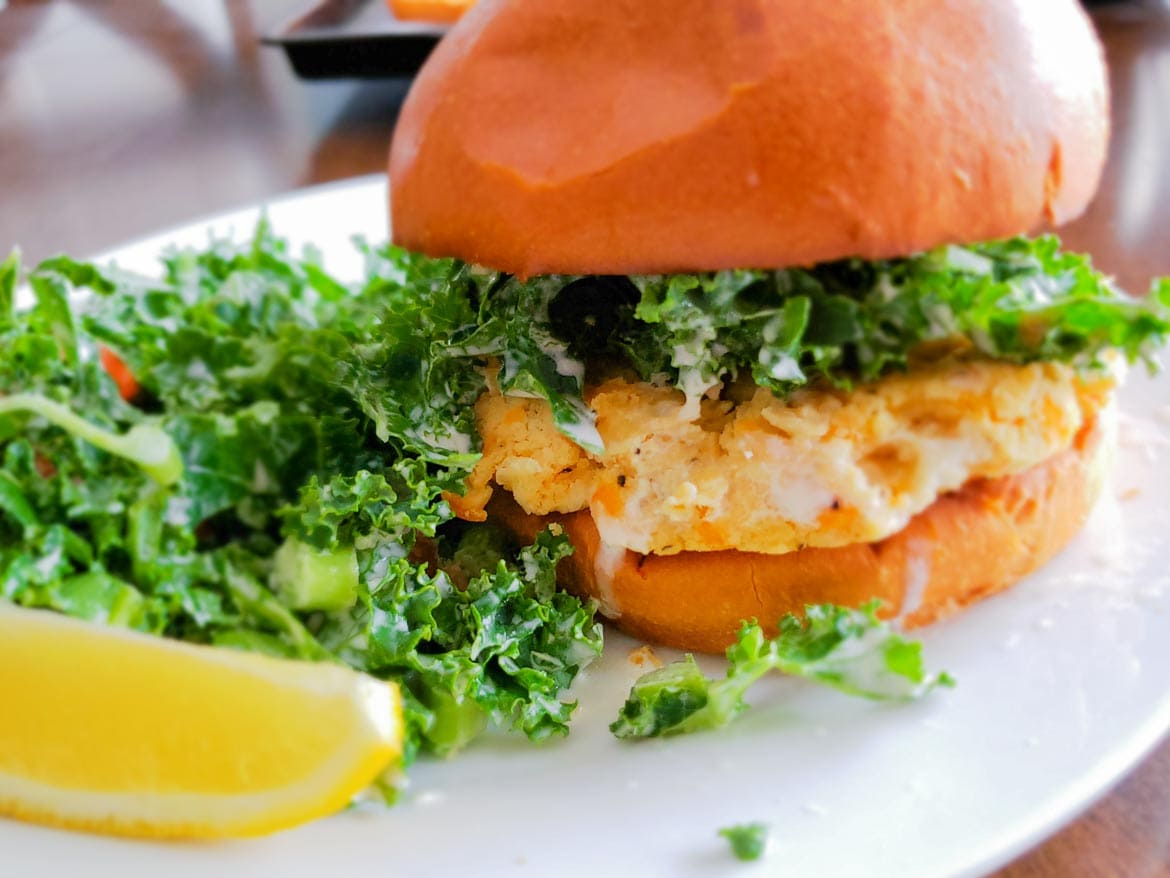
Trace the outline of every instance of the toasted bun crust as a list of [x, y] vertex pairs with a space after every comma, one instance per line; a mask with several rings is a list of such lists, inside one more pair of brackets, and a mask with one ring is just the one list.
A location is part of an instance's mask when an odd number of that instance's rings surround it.
[[588, 512], [544, 518], [528, 515], [509, 499], [493, 500], [488, 513], [526, 540], [552, 520], [563, 525], [574, 546], [574, 554], [560, 563], [559, 578], [569, 591], [599, 600], [602, 611], [624, 631], [642, 639], [689, 650], [716, 652], [731, 644], [743, 619], [757, 618], [771, 633], [784, 613], [801, 613], [806, 604], [827, 602], [857, 607], [875, 598], [882, 600], [884, 616], [900, 616], [907, 627], [922, 626], [1009, 586], [1050, 559], [1080, 530], [1099, 493], [1111, 448], [1100, 419], [1085, 427], [1072, 448], [1016, 476], [972, 482], [962, 490], [940, 498], [895, 535], [877, 543], [831, 548], [810, 548], [779, 555], [734, 552], [687, 552], [670, 556], [644, 556], [621, 550], [611, 559], [601, 550], [597, 531]]
[[399, 118], [390, 158], [392, 225], [396, 242], [432, 255], [450, 255], [517, 274], [658, 272], [800, 265], [850, 256], [891, 258], [935, 246], [1009, 236], [1070, 219], [1082, 212], [1097, 186], [1107, 144], [1107, 84], [1100, 45], [1077, 0], [832, 0], [608, 0], [481, 0], [441, 43], [420, 73]]

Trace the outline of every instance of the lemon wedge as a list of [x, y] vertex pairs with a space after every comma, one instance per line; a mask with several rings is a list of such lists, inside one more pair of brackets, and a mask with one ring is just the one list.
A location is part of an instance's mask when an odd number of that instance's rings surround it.
[[208, 838], [265, 834], [337, 811], [401, 757], [403, 730], [398, 687], [339, 666], [280, 660], [226, 649], [197, 646], [74, 620], [51, 612], [23, 609], [0, 601], [0, 814], [47, 824], [125, 835], [167, 838]]

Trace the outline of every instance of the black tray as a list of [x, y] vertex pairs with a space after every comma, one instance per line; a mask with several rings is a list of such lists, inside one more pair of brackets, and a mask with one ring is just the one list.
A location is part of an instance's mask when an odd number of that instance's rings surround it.
[[397, 77], [413, 76], [446, 30], [446, 26], [419, 22], [405, 22], [395, 19], [384, 0], [324, 0], [288, 23], [277, 33], [263, 37], [262, 42], [283, 48], [296, 74], [304, 79]]
[[[324, 0], [288, 23], [278, 33], [262, 38], [265, 44], [283, 47], [297, 76], [307, 79], [346, 78], [369, 78], [413, 76], [448, 28], [442, 25], [396, 20], [384, 0]], [[1119, 4], [1127, 0], [1082, 0], [1089, 7]]]

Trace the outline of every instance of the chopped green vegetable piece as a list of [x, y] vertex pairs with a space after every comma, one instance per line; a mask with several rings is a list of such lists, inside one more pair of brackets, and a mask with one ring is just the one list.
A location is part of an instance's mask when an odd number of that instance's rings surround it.
[[63, 580], [52, 596], [51, 608], [79, 618], [121, 626], [131, 626], [138, 620], [146, 605], [143, 595], [124, 581], [97, 570]]
[[0, 469], [0, 513], [6, 514], [17, 521], [27, 533], [35, 529], [39, 523], [37, 515], [23, 492], [19, 483], [12, 475]]
[[926, 673], [919, 643], [906, 640], [877, 618], [877, 601], [857, 610], [829, 605], [809, 605], [802, 620], [790, 614], [780, 621], [778, 637], [769, 640], [756, 622], [745, 623], [733, 645], [727, 650], [728, 668], [725, 679], [706, 678], [691, 655], [646, 674], [636, 681], [611, 730], [618, 738], [655, 737], [718, 728], [727, 724], [746, 708], [745, 695], [752, 684], [771, 671], [802, 677], [837, 688], [845, 693], [880, 700], [908, 700], [920, 697], [938, 686], [953, 686], [953, 679], [948, 675]]
[[727, 839], [730, 844], [733, 855], [741, 861], [753, 861], [759, 859], [763, 854], [767, 846], [768, 828], [766, 824], [758, 822], [739, 824], [720, 829], [717, 834]]
[[291, 537], [285, 541], [273, 556], [273, 567], [269, 579], [270, 586], [290, 609], [300, 611], [317, 610], [335, 612], [348, 609], [356, 603], [359, 584], [359, 572], [356, 554], [352, 546], [341, 546], [331, 549], [317, 549]]
[[124, 435], [118, 435], [94, 425], [65, 406], [40, 395], [19, 393], [0, 398], [0, 417], [21, 413], [39, 416], [100, 449], [135, 463], [163, 487], [175, 484], [182, 477], [183, 463], [175, 446], [168, 434], [157, 426], [139, 423]]

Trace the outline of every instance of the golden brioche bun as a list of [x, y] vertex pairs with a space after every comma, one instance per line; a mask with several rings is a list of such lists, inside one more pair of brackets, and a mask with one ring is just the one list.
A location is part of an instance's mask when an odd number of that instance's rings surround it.
[[879, 598], [885, 616], [900, 616], [907, 628], [927, 624], [978, 599], [1000, 591], [1051, 559], [1079, 531], [1097, 498], [1111, 451], [1105, 413], [1084, 427], [1071, 448], [1016, 476], [971, 482], [960, 491], [944, 495], [893, 536], [879, 542], [834, 548], [810, 548], [778, 555], [735, 552], [686, 552], [669, 556], [642, 555], [622, 549], [608, 560], [588, 511], [549, 517], [530, 516], [505, 495], [493, 500], [488, 515], [527, 541], [551, 521], [562, 525], [574, 546], [574, 554], [560, 563], [559, 580], [569, 591], [599, 600], [603, 613], [629, 634], [664, 645], [713, 653], [729, 646], [744, 619], [757, 618], [771, 633], [784, 613], [801, 613], [806, 604], [829, 602], [854, 607]]
[[1100, 46], [1077, 0], [832, 0], [609, 0], [481, 0], [441, 43], [415, 82], [397, 124], [390, 160], [392, 224], [396, 243], [437, 256], [450, 255], [526, 277], [542, 273], [631, 273], [802, 265], [849, 256], [896, 257], [935, 246], [1009, 236], [1070, 219], [1084, 210], [1098, 182], [1107, 142], [1107, 84]]

